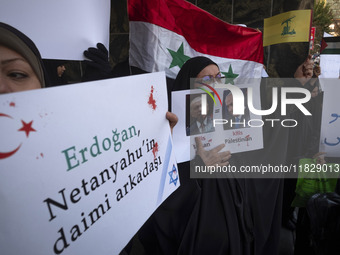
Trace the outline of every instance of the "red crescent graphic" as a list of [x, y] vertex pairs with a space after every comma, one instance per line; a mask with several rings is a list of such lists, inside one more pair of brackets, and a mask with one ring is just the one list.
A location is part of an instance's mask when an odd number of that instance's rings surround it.
[[16, 149], [10, 152], [6, 152], [4, 153], [0, 152], [0, 159], [4, 159], [9, 157], [16, 153], [18, 151], [22, 144], [20, 144]]
[[12, 117], [6, 114], [2, 113], [0, 113], [0, 116], [11, 118], [12, 118]]
[[[9, 157], [16, 153], [20, 148], [22, 144], [20, 144], [17, 148], [12, 151], [8, 152], [0, 152], [0, 159], [4, 159]], [[6, 114], [2, 113], [0, 113], [0, 117], [5, 117], [12, 118], [12, 117]]]

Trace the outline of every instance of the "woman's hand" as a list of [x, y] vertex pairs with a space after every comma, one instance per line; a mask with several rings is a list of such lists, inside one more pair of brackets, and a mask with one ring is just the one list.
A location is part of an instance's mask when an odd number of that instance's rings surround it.
[[171, 112], [167, 112], [166, 114], [166, 118], [169, 122], [170, 127], [171, 131], [171, 133], [173, 133], [173, 129], [177, 123], [178, 122], [178, 118], [176, 114], [175, 116], [175, 114]]
[[203, 147], [203, 145], [199, 137], [195, 138], [196, 143], [196, 147], [197, 149], [196, 154], [200, 156], [206, 166], [217, 166], [215, 165], [222, 166], [227, 166], [229, 163], [229, 159], [231, 158], [231, 154], [230, 151], [219, 152], [225, 147], [225, 144], [218, 145], [218, 146], [213, 149], [206, 151]]
[[316, 157], [316, 163], [319, 164], [325, 164], [326, 162], [324, 158], [324, 157], [326, 153], [324, 152], [320, 152], [316, 153], [313, 157], [314, 160]]
[[295, 78], [303, 85], [310, 79], [311, 79], [313, 75], [313, 71], [314, 63], [310, 54], [305, 61], [298, 67], [294, 75], [294, 79]]

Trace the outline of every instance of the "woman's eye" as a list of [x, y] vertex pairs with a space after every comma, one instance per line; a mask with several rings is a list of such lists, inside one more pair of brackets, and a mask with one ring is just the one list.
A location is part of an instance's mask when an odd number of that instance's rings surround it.
[[27, 78], [28, 76], [27, 74], [19, 72], [10, 72], [8, 76], [15, 79], [20, 79]]

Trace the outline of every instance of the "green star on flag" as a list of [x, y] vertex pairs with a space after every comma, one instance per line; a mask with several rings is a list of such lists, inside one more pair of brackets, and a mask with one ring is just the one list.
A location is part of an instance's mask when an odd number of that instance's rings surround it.
[[171, 63], [169, 68], [176, 67], [174, 66], [179, 66], [181, 68], [186, 61], [190, 59], [190, 57], [185, 55], [184, 54], [184, 53], [183, 42], [177, 51], [178, 52], [172, 51], [174, 50], [168, 49], [173, 59]]
[[238, 77], [240, 75], [238, 74], [233, 73], [232, 67], [230, 64], [228, 72], [221, 72], [225, 77], [225, 84], [229, 84], [229, 83], [233, 85], [234, 85], [234, 79]]

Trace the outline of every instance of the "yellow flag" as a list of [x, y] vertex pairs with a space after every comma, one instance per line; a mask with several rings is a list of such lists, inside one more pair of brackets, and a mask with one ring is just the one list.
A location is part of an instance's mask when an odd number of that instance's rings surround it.
[[263, 46], [265, 46], [282, 43], [289, 42], [309, 42], [310, 37], [312, 10], [297, 10], [284, 13], [265, 19], [264, 20]]

